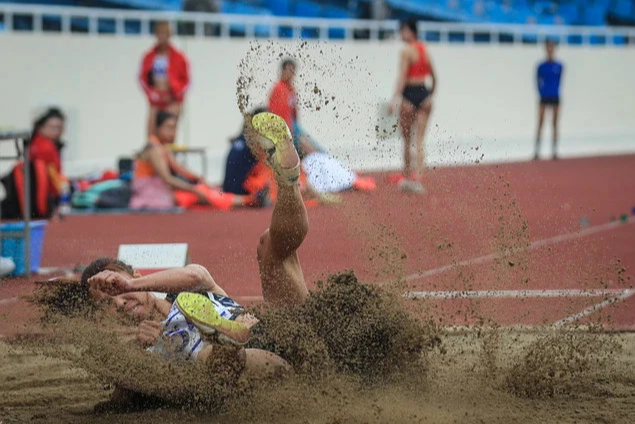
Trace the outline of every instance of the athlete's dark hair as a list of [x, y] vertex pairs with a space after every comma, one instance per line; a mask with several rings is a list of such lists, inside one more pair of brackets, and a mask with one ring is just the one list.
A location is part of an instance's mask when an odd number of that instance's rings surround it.
[[172, 113], [165, 111], [159, 111], [157, 114], [155, 123], [157, 128], [158, 128], [163, 125], [163, 123], [168, 120], [170, 119], [174, 119], [178, 118]]
[[[45, 125], [48, 120], [53, 119], [60, 119], [65, 122], [66, 118], [60, 108], [56, 107], [50, 107], [48, 110], [38, 117], [34, 123], [32, 132], [32, 136], [35, 136], [40, 129]], [[62, 140], [53, 140], [59, 152], [62, 150], [65, 144]]]
[[418, 35], [417, 20], [413, 18], [411, 18], [400, 22], [400, 29], [407, 28], [413, 32], [416, 37]]
[[296, 63], [293, 59], [289, 58], [285, 59], [284, 59], [281, 64], [281, 70], [284, 70], [287, 66], [291, 65], [295, 67], [296, 67]]
[[87, 285], [90, 278], [105, 270], [114, 271], [124, 271], [132, 276], [134, 273], [134, 269], [129, 265], [117, 259], [104, 257], [91, 262], [84, 270], [81, 277], [81, 284]]
[[56, 279], [44, 282], [37, 282], [35, 291], [28, 298], [31, 302], [40, 307], [44, 313], [43, 320], [48, 323], [47, 318], [58, 314], [71, 317], [80, 316], [89, 316], [98, 309], [98, 304], [93, 298], [88, 280], [95, 275], [105, 270], [126, 272], [131, 275], [135, 272], [132, 267], [119, 260], [111, 258], [99, 258], [88, 265], [83, 272], [80, 280], [66, 279]]

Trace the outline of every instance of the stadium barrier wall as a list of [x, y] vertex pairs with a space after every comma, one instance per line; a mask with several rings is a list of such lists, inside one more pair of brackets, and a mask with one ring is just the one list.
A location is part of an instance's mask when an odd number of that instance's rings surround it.
[[[174, 41], [190, 58], [192, 82], [179, 132], [179, 143], [208, 147], [209, 181], [219, 182], [224, 172], [224, 158], [229, 146], [228, 139], [240, 130], [242, 119], [237, 106], [236, 84], [240, 75], [252, 77], [244, 92], [249, 95], [249, 107], [263, 103], [278, 74], [279, 58], [293, 55], [299, 62], [298, 79], [302, 122], [305, 130], [331, 151], [357, 169], [393, 168], [400, 165], [401, 145], [393, 130], [396, 120], [385, 116], [385, 104], [393, 92], [400, 45], [396, 42], [359, 41], [323, 42], [181, 38]], [[68, 34], [8, 33], [1, 35], [0, 52], [4, 77], [0, 81], [0, 129], [28, 128], [35, 114], [48, 105], [59, 105], [68, 113], [67, 149], [63, 157], [68, 175], [79, 175], [114, 166], [118, 157], [131, 155], [143, 146], [147, 106], [136, 79], [142, 54], [153, 43], [152, 37], [87, 36]], [[429, 44], [429, 50], [438, 75], [438, 86], [428, 138], [429, 164], [453, 164], [523, 160], [532, 157], [537, 107], [534, 69], [543, 56], [542, 47], [534, 45]], [[561, 153], [564, 157], [635, 152], [635, 73], [635, 50], [614, 47], [562, 46], [557, 53], [565, 65], [562, 99]], [[543, 133], [544, 152], [549, 153], [550, 128], [548, 120]], [[195, 157], [189, 163], [199, 169]]]

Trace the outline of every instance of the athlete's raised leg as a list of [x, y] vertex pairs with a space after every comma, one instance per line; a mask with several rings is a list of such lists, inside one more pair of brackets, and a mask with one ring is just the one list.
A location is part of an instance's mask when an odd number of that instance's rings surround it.
[[278, 196], [273, 212], [269, 229], [262, 236], [257, 250], [263, 295], [265, 302], [277, 305], [285, 305], [301, 303], [306, 299], [308, 292], [297, 253], [298, 249], [308, 233], [308, 218], [298, 183], [300, 171], [300, 160], [293, 144], [290, 132], [284, 120], [278, 116], [270, 113], [262, 113], [246, 119], [252, 126], [245, 131], [251, 146], [264, 152], [267, 164], [274, 170], [278, 187]]

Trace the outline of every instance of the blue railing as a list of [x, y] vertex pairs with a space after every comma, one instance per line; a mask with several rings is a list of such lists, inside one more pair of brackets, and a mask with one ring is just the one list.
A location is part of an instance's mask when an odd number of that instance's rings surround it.
[[[214, 14], [166, 11], [151, 12], [147, 11], [27, 5], [0, 3], [0, 33], [25, 32], [55, 32], [96, 35], [102, 34], [127, 35], [150, 34], [154, 21], [167, 20], [172, 22], [176, 35], [198, 37], [243, 37], [336, 39], [351, 40], [392, 40], [398, 37], [398, 22], [393, 20], [318, 19], [265, 15]], [[454, 23], [420, 22], [420, 37], [429, 42], [452, 43], [538, 43], [551, 39], [567, 44], [579, 45], [584, 44], [630, 46], [635, 45], [635, 30], [630, 28], [498, 24], [484, 23]]]

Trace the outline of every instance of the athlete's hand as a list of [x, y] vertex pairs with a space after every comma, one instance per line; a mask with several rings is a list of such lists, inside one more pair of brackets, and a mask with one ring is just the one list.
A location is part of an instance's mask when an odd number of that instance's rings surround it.
[[431, 96], [428, 96], [424, 101], [422, 105], [422, 110], [429, 112], [431, 111], [432, 105], [432, 100]]
[[133, 291], [132, 284], [133, 277], [125, 276], [117, 272], [105, 270], [88, 279], [88, 283], [95, 289], [105, 293], [111, 296], [115, 296]]
[[209, 201], [207, 196], [204, 192], [199, 189], [196, 189], [196, 194], [199, 200], [199, 203], [203, 205], [209, 205]]
[[139, 325], [137, 336], [137, 340], [142, 346], [146, 347], [150, 346], [155, 345], [161, 336], [163, 331], [163, 327], [161, 323], [156, 321], [146, 320]]
[[149, 98], [151, 103], [159, 103], [161, 100], [161, 94], [157, 91], [153, 89], [152, 89], [148, 91]]

